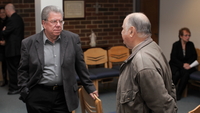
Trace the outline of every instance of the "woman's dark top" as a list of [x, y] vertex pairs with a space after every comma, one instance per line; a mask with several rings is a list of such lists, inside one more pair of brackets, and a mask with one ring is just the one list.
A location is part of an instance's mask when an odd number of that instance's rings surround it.
[[[185, 52], [185, 56], [184, 56], [182, 47], [180, 39], [179, 41], [176, 41], [173, 45], [170, 58], [170, 62], [169, 62], [172, 72], [172, 73], [180, 70], [184, 69], [183, 66], [184, 63], [188, 63], [190, 64], [194, 62], [196, 59], [197, 61], [197, 55], [195, 47], [193, 43], [194, 42], [189, 41], [186, 43]], [[193, 68], [190, 69], [195, 70], [196, 70], [194, 66]]]

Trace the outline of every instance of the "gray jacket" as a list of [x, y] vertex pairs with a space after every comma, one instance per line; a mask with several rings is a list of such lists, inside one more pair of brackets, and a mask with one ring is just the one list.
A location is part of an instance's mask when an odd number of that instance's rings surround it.
[[121, 68], [121, 72], [118, 83], [117, 94], [117, 113], [176, 113], [177, 111], [176, 98], [175, 87], [172, 82], [172, 76], [170, 68], [168, 63], [160, 48], [151, 38], [146, 38], [148, 39], [144, 41], [132, 50], [132, 53], [128, 59], [122, 64]]
[[[63, 85], [65, 94], [65, 98], [69, 112], [77, 108], [79, 104], [78, 91], [78, 87], [76, 77], [76, 75], [78, 75], [84, 87], [88, 93], [92, 93], [96, 90], [94, 85], [90, 79], [89, 78], [89, 74], [87, 69], [83, 58], [83, 54], [81, 46], [81, 43], [78, 35], [73, 33], [69, 31], [63, 30], [60, 35], [61, 36], [60, 43], [60, 53], [61, 71], [61, 75], [63, 79]], [[36, 84], [38, 84], [42, 77], [42, 75], [44, 67], [44, 55], [43, 30], [39, 33], [31, 36], [27, 38], [22, 41], [21, 56], [20, 64], [18, 70], [18, 85], [22, 87], [23, 88], [20, 94], [20, 99], [26, 102], [27, 99], [29, 95], [29, 93]]]

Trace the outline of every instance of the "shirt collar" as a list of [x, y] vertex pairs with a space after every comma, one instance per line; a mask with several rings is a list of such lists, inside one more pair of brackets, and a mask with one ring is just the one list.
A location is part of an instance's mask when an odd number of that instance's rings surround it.
[[[45, 34], [43, 30], [43, 43], [45, 44], [47, 40], [49, 41], [46, 35]], [[59, 35], [56, 41], [57, 41], [62, 37], [60, 35]]]

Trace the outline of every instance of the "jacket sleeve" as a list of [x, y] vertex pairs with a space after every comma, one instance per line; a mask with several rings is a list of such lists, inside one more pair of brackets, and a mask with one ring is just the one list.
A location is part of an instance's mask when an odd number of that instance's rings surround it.
[[170, 63], [173, 63], [171, 64], [179, 68], [181, 68], [183, 67], [183, 62], [181, 61], [182, 57], [181, 56], [183, 55], [180, 55], [181, 51], [180, 53], [181, 49], [181, 46], [179, 46], [179, 43], [174, 43], [172, 47], [171, 53], [170, 56]]
[[28, 72], [29, 68], [28, 59], [28, 52], [26, 47], [24, 43], [22, 41], [21, 52], [21, 57], [19, 66], [18, 71], [18, 85], [22, 87], [22, 88], [27, 85], [27, 81], [29, 80], [29, 76]]
[[95, 91], [96, 90], [94, 85], [90, 79], [89, 77], [89, 73], [84, 60], [83, 51], [82, 51], [80, 39], [78, 35], [77, 36], [76, 38], [73, 38], [75, 42], [76, 56], [75, 65], [76, 71], [81, 81], [81, 82], [88, 93], [91, 93]]
[[28, 59], [27, 49], [23, 43], [22, 42], [21, 51], [21, 57], [19, 66], [18, 71], [18, 86], [22, 87], [21, 88], [20, 90], [21, 90], [19, 99], [23, 101], [24, 102], [26, 102], [26, 99], [29, 93], [29, 87], [28, 89], [27, 84], [29, 80], [29, 76], [28, 72], [29, 68]]
[[196, 49], [193, 43], [192, 42], [188, 42], [188, 44], [186, 46], [186, 56], [188, 59], [187, 58], [187, 63], [191, 64], [192, 63], [196, 60], [197, 60], [197, 56]]
[[149, 108], [151, 109], [152, 113], [174, 113], [175, 109], [174, 107], [176, 103], [174, 98], [169, 94], [165, 87], [162, 76], [155, 70], [153, 69], [145, 69], [138, 73], [137, 78], [141, 93], [141, 95], [143, 99]]
[[2, 30], [2, 34], [5, 38], [9, 36], [7, 35], [9, 35], [14, 31], [15, 27], [12, 20], [11, 19], [10, 17], [7, 21], [6, 28], [3, 32]]

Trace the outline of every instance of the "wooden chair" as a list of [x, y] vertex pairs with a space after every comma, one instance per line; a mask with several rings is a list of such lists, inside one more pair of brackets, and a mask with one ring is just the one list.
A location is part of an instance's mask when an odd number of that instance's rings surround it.
[[[119, 76], [119, 72], [114, 69], [112, 69], [108, 68], [108, 59], [107, 50], [105, 50], [101, 48], [91, 48], [87, 50], [84, 53], [84, 59], [88, 68], [90, 74], [91, 74], [95, 75], [96, 79], [92, 80], [95, 81], [96, 88], [98, 91], [98, 83], [99, 81], [104, 84], [104, 83], [108, 83], [112, 82], [114, 77]], [[90, 68], [88, 67], [91, 66], [95, 66], [97, 67]], [[99, 66], [102, 65], [104, 66]]]
[[197, 107], [187, 113], [200, 113], [200, 105], [197, 106]]
[[[197, 68], [198, 71], [194, 72], [191, 74], [190, 75], [190, 84], [196, 86], [196, 87], [200, 87], [200, 65], [198, 65]], [[197, 60], [200, 64], [200, 49], [196, 48], [197, 53], [198, 57], [197, 55]]]
[[[192, 73], [191, 75], [190, 73], [190, 78], [189, 83], [194, 86], [199, 87], [200, 87], [200, 65], [197, 66], [197, 71]], [[197, 56], [197, 60], [200, 64], [200, 49], [196, 48]], [[188, 85], [187, 85], [183, 93], [183, 97], [187, 97], [188, 87]]]
[[[197, 60], [200, 64], [200, 49], [198, 48], [196, 48], [197, 56]], [[198, 71], [200, 71], [200, 65], [198, 65], [197, 68]]]
[[115, 46], [111, 47], [108, 51], [108, 54], [109, 68], [114, 68], [119, 70], [119, 64], [117, 67], [113, 67], [113, 63], [120, 63], [124, 61], [129, 57], [130, 53], [129, 49], [127, 47], [123, 46]]
[[96, 97], [95, 101], [88, 93], [87, 93], [83, 87], [83, 85], [79, 90], [79, 96], [81, 107], [82, 113], [86, 113], [87, 110], [87, 113], [103, 113], [102, 104], [100, 99], [95, 95]]

